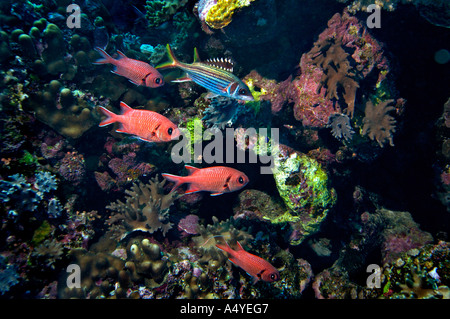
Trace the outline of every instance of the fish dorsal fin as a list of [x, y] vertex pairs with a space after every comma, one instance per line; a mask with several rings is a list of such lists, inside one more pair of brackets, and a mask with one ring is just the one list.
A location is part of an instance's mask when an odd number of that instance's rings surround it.
[[240, 243], [237, 241], [237, 244], [238, 248], [234, 251], [237, 251], [244, 250]]
[[193, 166], [187, 165], [185, 165], [186, 170], [187, 168], [188, 174], [188, 175], [192, 175], [195, 172], [199, 170], [200, 169]]
[[120, 107], [122, 115], [126, 114], [128, 112], [132, 111], [133, 109], [124, 102], [122, 100], [120, 103]]
[[232, 61], [228, 58], [215, 58], [213, 59], [209, 59], [204, 62], [206, 64], [229, 72], [233, 72], [234, 65]]
[[117, 50], [118, 56], [119, 54], [119, 59], [123, 58], [127, 58], [127, 57], [124, 53], [119, 50]]
[[197, 62], [201, 62], [198, 52], [197, 48], [195, 46], [194, 51], [194, 58], [193, 63]]

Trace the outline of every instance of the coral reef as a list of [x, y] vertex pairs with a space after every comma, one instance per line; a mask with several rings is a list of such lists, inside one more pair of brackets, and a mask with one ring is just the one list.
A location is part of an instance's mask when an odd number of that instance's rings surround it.
[[98, 171], [94, 172], [97, 183], [102, 190], [107, 192], [121, 190], [128, 184], [142, 176], [148, 175], [154, 171], [154, 165], [147, 163], [140, 162], [138, 155], [141, 151], [142, 145], [135, 142], [130, 143], [126, 140], [117, 142], [114, 138], [108, 137], [104, 147], [106, 151], [100, 158], [99, 163], [99, 168], [107, 169], [102, 172]]
[[126, 263], [119, 258], [109, 255], [103, 252], [87, 252], [81, 249], [76, 250], [72, 250], [71, 254], [76, 265], [80, 267], [82, 280], [80, 284], [80, 288], [74, 287], [70, 287], [66, 284], [69, 274], [65, 273], [62, 280], [58, 281], [58, 294], [60, 298], [99, 298], [109, 296], [110, 292], [114, 290], [114, 283], [119, 282], [121, 286], [121, 290], [114, 292], [117, 295], [125, 294], [123, 287], [127, 287], [129, 280], [129, 275], [123, 269]]
[[239, 117], [250, 111], [247, 106], [239, 103], [234, 99], [231, 99], [224, 97], [219, 96], [212, 99], [209, 107], [204, 110], [202, 120], [209, 128], [223, 130], [227, 127], [233, 126], [237, 121]]
[[167, 276], [170, 264], [167, 257], [163, 255], [160, 248], [157, 243], [152, 243], [147, 239], [136, 238], [130, 241], [127, 249], [129, 258], [125, 264], [125, 268], [130, 275], [130, 279], [137, 284], [142, 284], [151, 289], [162, 285]]
[[336, 192], [329, 184], [327, 173], [315, 159], [311, 158], [284, 145], [280, 145], [278, 154], [274, 155], [274, 165], [273, 172], [275, 181], [280, 195], [286, 205], [289, 209], [289, 211], [275, 219], [270, 220], [274, 223], [289, 222], [293, 230], [290, 240], [292, 245], [300, 244], [305, 237], [314, 233], [318, 230], [321, 223], [333, 207], [336, 202]]
[[6, 263], [6, 258], [0, 255], [0, 295], [2, 295], [9, 291], [11, 287], [19, 283], [18, 277], [19, 278], [20, 278], [14, 266], [10, 265]]
[[[369, 0], [353, 0], [347, 7], [350, 13], [355, 13], [358, 11], [367, 11], [367, 7], [372, 4], [375, 4], [379, 7], [388, 11], [393, 11], [397, 8], [398, 4], [411, 4], [415, 5], [421, 15], [432, 24], [448, 28], [450, 25], [449, 21], [450, 15], [450, 4], [444, 0], [379, 0], [375, 1]], [[347, 3], [351, 0], [338, 0], [340, 2]]]
[[[383, 81], [389, 70], [386, 59], [382, 54], [382, 47], [368, 32], [357, 19], [345, 12], [341, 14], [336, 14], [328, 21], [328, 28], [320, 34], [312, 49], [307, 53], [303, 55], [300, 64], [303, 73], [293, 86], [301, 93], [305, 90], [305, 94], [312, 98], [304, 99], [298, 99], [294, 108], [294, 113], [297, 119], [305, 122], [307, 113], [317, 104], [322, 108], [329, 109], [329, 102], [333, 100], [334, 109], [346, 112], [352, 119], [355, 111], [356, 93], [361, 81], [377, 69], [378, 75], [377, 86]], [[316, 87], [313, 83], [319, 83]], [[340, 102], [342, 97], [344, 103]]]
[[148, 22], [149, 27], [156, 27], [167, 21], [181, 8], [187, 4], [187, 0], [170, 0], [166, 1], [162, 0], [147, 0], [145, 8], [146, 10], [145, 16]]
[[215, 247], [216, 244], [220, 242], [220, 240], [228, 242], [231, 245], [235, 245], [238, 240], [243, 245], [247, 245], [252, 238], [252, 236], [243, 230], [237, 229], [231, 224], [231, 221], [219, 221], [216, 217], [212, 217], [213, 223], [205, 226], [201, 225], [197, 226], [199, 236], [192, 237], [192, 240], [195, 245], [196, 250], [200, 252], [199, 264], [203, 265], [205, 264], [212, 269], [216, 269], [224, 264], [227, 259], [224, 253]]
[[124, 192], [128, 195], [125, 202], [119, 200], [105, 207], [113, 212], [107, 223], [117, 225], [116, 232], [119, 232], [118, 237], [121, 238], [134, 231], [140, 231], [147, 232], [151, 234], [160, 229], [164, 237], [171, 228], [173, 224], [169, 220], [169, 209], [178, 196], [175, 192], [164, 195], [163, 187], [166, 181], [159, 182], [157, 176], [151, 179], [150, 183], [146, 185], [141, 182], [133, 184], [132, 188]]
[[242, 8], [250, 5], [253, 0], [201, 0], [196, 4], [197, 8], [197, 13], [199, 18], [201, 22], [206, 23], [206, 25], [214, 29], [221, 29], [225, 27], [231, 23], [233, 14]]
[[70, 182], [75, 186], [80, 184], [84, 179], [86, 175], [85, 164], [85, 160], [83, 155], [76, 152], [67, 152], [64, 157], [59, 163], [58, 172], [63, 179]]

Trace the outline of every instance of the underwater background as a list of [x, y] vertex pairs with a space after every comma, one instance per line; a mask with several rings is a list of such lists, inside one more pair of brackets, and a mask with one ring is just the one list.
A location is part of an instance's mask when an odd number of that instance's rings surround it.
[[[445, 0], [381, 0], [367, 10], [371, 0], [85, 0], [0, 1], [0, 280], [1, 299], [129, 298], [134, 299], [387, 299], [450, 298], [450, 273], [449, 250], [450, 208], [450, 2]], [[253, 100], [245, 101], [231, 97], [234, 82], [220, 96], [210, 96], [205, 78], [191, 76], [191, 81], [176, 81], [184, 76], [182, 68], [159, 69], [165, 82], [157, 87], [133, 83], [125, 75], [113, 74], [111, 65], [97, 64], [100, 48], [117, 60], [119, 51], [131, 59], [142, 61], [151, 69], [168, 61], [167, 43], [178, 60], [189, 65], [198, 58], [217, 72], [232, 64], [232, 73], [248, 87]], [[174, 161], [170, 154], [179, 141], [149, 142], [121, 132], [117, 124], [100, 128], [105, 108], [119, 115], [121, 101], [135, 109], [157, 112], [188, 133], [188, 163]], [[189, 175], [185, 163], [199, 168], [227, 166], [245, 174], [248, 184], [215, 197], [203, 189], [185, 195], [187, 186], [177, 188], [161, 174]], [[194, 151], [195, 145], [206, 151], [213, 141], [202, 138], [202, 132], [224, 132], [232, 128], [232, 144], [214, 154], [244, 151], [248, 160], [207, 163]], [[264, 144], [277, 145], [271, 152], [272, 173], [264, 175]], [[216, 246], [228, 244], [237, 252], [235, 257]], [[262, 133], [264, 129], [278, 131], [278, 140]], [[279, 273], [279, 277], [264, 277], [270, 267]], [[254, 127], [256, 134], [246, 135]], [[214, 178], [204, 177], [205, 184]]]

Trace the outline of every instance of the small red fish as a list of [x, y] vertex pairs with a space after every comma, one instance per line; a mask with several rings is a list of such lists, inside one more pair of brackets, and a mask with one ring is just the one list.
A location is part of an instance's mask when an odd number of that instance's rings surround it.
[[185, 194], [187, 194], [202, 191], [208, 191], [212, 193], [211, 196], [215, 196], [239, 190], [247, 184], [249, 180], [245, 174], [235, 169], [228, 167], [218, 166], [200, 169], [189, 165], [184, 166], [188, 170], [189, 176], [178, 176], [170, 174], [162, 174], [163, 177], [170, 181], [175, 183], [172, 192], [184, 183], [188, 183], [190, 184]]
[[237, 241], [238, 249], [234, 250], [226, 243], [226, 245], [216, 244], [216, 247], [226, 252], [230, 255], [229, 259], [232, 263], [246, 271], [249, 275], [254, 278], [253, 284], [261, 280], [268, 282], [272, 282], [276, 281], [280, 279], [280, 275], [277, 269], [267, 261], [244, 250], [242, 246]]
[[131, 82], [134, 84], [154, 88], [162, 86], [164, 83], [163, 77], [157, 70], [147, 63], [137, 60], [129, 58], [123, 53], [121, 51], [117, 51], [119, 55], [119, 59], [114, 59], [109, 55], [102, 49], [97, 47], [96, 50], [101, 54], [103, 58], [98, 60], [93, 63], [96, 64], [111, 64], [116, 67], [111, 72], [118, 75], [126, 77]]
[[180, 133], [178, 127], [167, 118], [156, 112], [145, 110], [139, 110], [133, 109], [123, 102], [120, 103], [122, 114], [116, 114], [103, 107], [99, 107], [100, 111], [108, 117], [98, 125], [101, 127], [117, 122], [121, 124], [116, 132], [131, 134], [136, 136], [142, 140], [149, 142], [168, 142], [179, 137]]

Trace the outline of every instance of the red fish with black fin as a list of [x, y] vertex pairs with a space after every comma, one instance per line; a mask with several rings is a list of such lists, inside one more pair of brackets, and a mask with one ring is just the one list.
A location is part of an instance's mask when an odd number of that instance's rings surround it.
[[119, 59], [114, 59], [109, 55], [101, 48], [98, 47], [94, 49], [101, 54], [103, 58], [98, 60], [93, 63], [96, 64], [111, 64], [115, 66], [115, 67], [111, 72], [118, 75], [126, 77], [129, 81], [136, 85], [140, 86], [140, 85], [152, 88], [156, 88], [164, 85], [163, 76], [153, 67], [147, 63], [137, 60], [129, 58], [123, 53], [120, 51], [116, 51], [119, 55]]
[[116, 114], [103, 107], [99, 107], [99, 110], [108, 117], [98, 125], [102, 127], [116, 122], [120, 123], [120, 127], [115, 131], [118, 132], [134, 135], [143, 140], [149, 142], [168, 142], [179, 137], [180, 133], [178, 127], [167, 118], [164, 116], [156, 112], [145, 110], [137, 110], [130, 107], [125, 102], [120, 102], [122, 114]]
[[244, 173], [230, 167], [218, 166], [200, 169], [189, 165], [184, 166], [188, 170], [189, 176], [178, 176], [164, 173], [162, 176], [169, 181], [174, 182], [175, 184], [171, 192], [172, 192], [183, 184], [188, 183], [189, 187], [185, 193], [186, 194], [202, 191], [208, 191], [212, 193], [211, 196], [215, 196], [231, 192], [236, 191], [242, 188], [248, 183], [249, 179]]
[[226, 252], [230, 255], [229, 259], [232, 263], [246, 271], [249, 275], [253, 277], [253, 284], [261, 280], [268, 282], [272, 282], [276, 281], [280, 279], [280, 275], [278, 270], [272, 265], [267, 261], [262, 258], [248, 252], [243, 249], [239, 242], [237, 242], [238, 248], [235, 250], [233, 250], [226, 241], [226, 245], [216, 244], [216, 247]]

